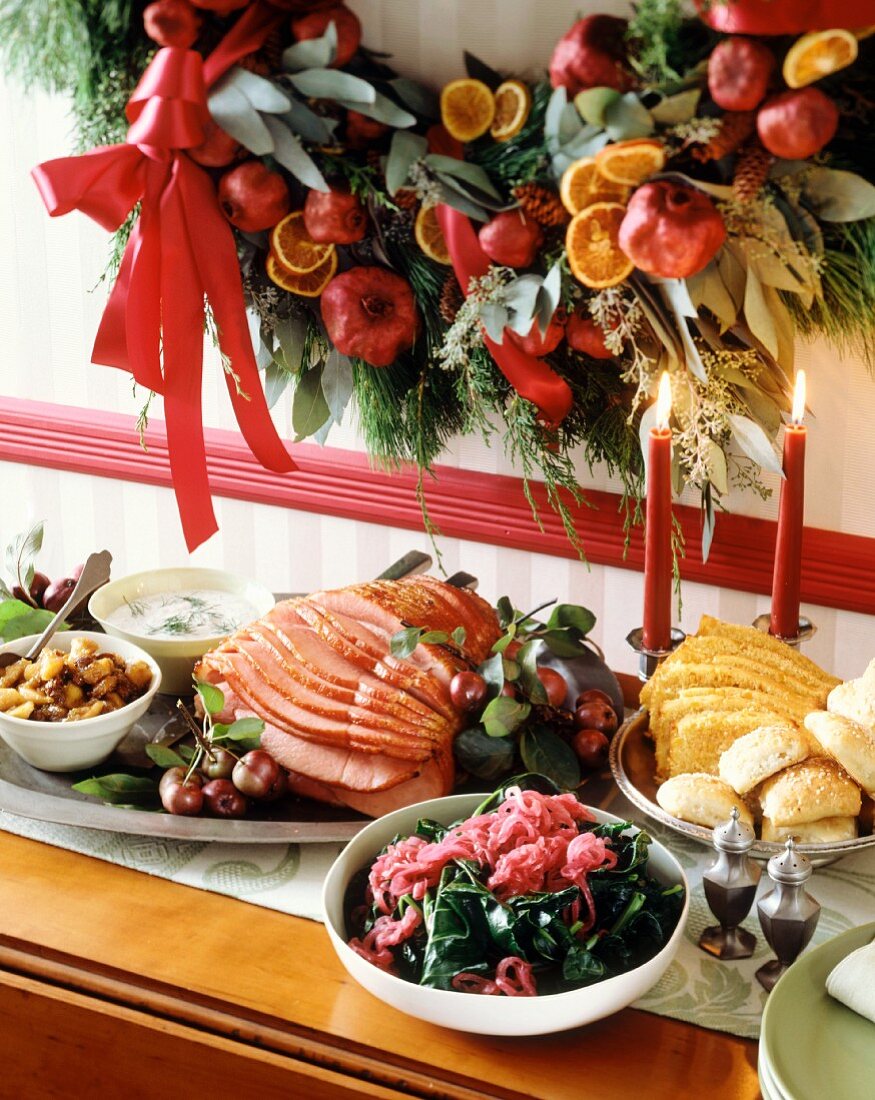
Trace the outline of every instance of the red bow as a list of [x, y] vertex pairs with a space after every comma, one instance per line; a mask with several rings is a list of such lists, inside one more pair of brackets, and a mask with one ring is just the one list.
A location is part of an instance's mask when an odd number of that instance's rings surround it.
[[246, 319], [239, 266], [233, 232], [221, 212], [211, 178], [182, 151], [204, 141], [204, 124], [209, 120], [201, 56], [193, 50], [163, 48], [155, 55], [125, 109], [131, 124], [125, 144], [99, 148], [80, 156], [49, 161], [33, 170], [33, 176], [51, 216], [59, 216], [78, 208], [109, 230], [118, 229], [138, 201], [141, 207], [96, 337], [92, 361], [130, 371], [139, 384], [163, 395], [172, 476], [188, 549], [194, 549], [217, 530], [208, 483], [201, 413], [202, 358], [205, 296], [209, 303], [218, 329], [221, 352], [227, 364], [226, 379], [238, 424], [253, 454], [268, 469], [287, 472], [296, 468], [272, 424], [260, 383]]
[[[498, 345], [484, 333], [484, 341], [492, 357], [506, 378], [520, 395], [537, 406], [544, 420], [550, 426], [558, 426], [571, 409], [573, 396], [569, 386], [547, 363], [524, 352], [508, 339]], [[466, 294], [471, 279], [484, 276], [490, 268], [490, 260], [481, 247], [468, 217], [443, 203], [437, 207], [437, 214], [460, 286]]]

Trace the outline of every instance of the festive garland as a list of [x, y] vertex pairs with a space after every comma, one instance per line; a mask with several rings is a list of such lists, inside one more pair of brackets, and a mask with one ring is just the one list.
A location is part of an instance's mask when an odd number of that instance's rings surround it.
[[[579, 20], [555, 47], [548, 79], [529, 85], [466, 54], [467, 75], [440, 91], [397, 77], [382, 57], [363, 47], [359, 19], [336, 0], [157, 0], [143, 11], [129, 2], [7, 0], [0, 11], [0, 34], [10, 61], [31, 80], [73, 93], [81, 146], [124, 140], [126, 103], [129, 136], [154, 174], [154, 144], [169, 141], [165, 163], [199, 165], [233, 231], [255, 353], [269, 406], [291, 389], [295, 438], [323, 439], [354, 397], [368, 452], [389, 466], [410, 460], [426, 473], [452, 435], [497, 432], [526, 478], [540, 477], [578, 547], [567, 497], [579, 498], [573, 453], [621, 476], [633, 516], [642, 473], [638, 431], [650, 427], [648, 403], [662, 369], [672, 376], [675, 483], [702, 492], [706, 553], [717, 507], [734, 484], [765, 494], [759, 471], [780, 469], [773, 442], [789, 406], [795, 334], [822, 334], [875, 360], [875, 236], [873, 38], [830, 26], [835, 17], [781, 0], [741, 0], [687, 19], [676, 0], [642, 0], [630, 22], [599, 14]], [[230, 339], [233, 291], [203, 281], [196, 293], [207, 294], [240, 424], [261, 461], [283, 468], [259, 420], [245, 354]], [[96, 217], [87, 197], [58, 199], [57, 170], [47, 164], [37, 179], [53, 214], [78, 206]], [[170, 400], [168, 324], [164, 319], [161, 372], [132, 372]], [[205, 58], [208, 117], [195, 91], [194, 52]], [[115, 277], [137, 210], [116, 233]], [[211, 532], [209, 516], [185, 528], [191, 546]], [[169, 303], [167, 287], [154, 289], [156, 326]], [[130, 367], [131, 329], [127, 352], [94, 359]], [[863, 21], [865, 3], [852, 0], [844, 19]], [[164, 45], [135, 89], [155, 45]], [[190, 476], [179, 461], [174, 480]]]

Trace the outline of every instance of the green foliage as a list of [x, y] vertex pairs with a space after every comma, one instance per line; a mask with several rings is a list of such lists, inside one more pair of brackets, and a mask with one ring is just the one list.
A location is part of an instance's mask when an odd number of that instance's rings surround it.
[[532, 107], [529, 117], [520, 133], [512, 141], [497, 142], [486, 136], [468, 147], [467, 156], [469, 160], [483, 168], [496, 183], [507, 188], [528, 182], [541, 176], [548, 162], [544, 131], [544, 115], [553, 90], [547, 81], [534, 86], [532, 93]]
[[632, 64], [641, 77], [650, 84], [671, 88], [680, 81], [684, 73], [703, 53], [703, 43], [709, 39], [704, 24], [686, 19], [681, 0], [637, 0], [627, 31], [632, 53]]

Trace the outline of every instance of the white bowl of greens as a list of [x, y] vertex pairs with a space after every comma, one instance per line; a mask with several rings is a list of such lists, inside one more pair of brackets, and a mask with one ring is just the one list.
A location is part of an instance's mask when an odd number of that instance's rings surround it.
[[[607, 812], [587, 807], [594, 821], [576, 826], [581, 831], [611, 837], [609, 847], [619, 855], [616, 867], [590, 871], [586, 877], [595, 905], [595, 924], [585, 933], [568, 925], [568, 907], [557, 908], [556, 895], [538, 894], [498, 900], [484, 887], [489, 870], [451, 860], [440, 881], [418, 904], [422, 917], [416, 933], [392, 948], [391, 973], [350, 947], [349, 941], [372, 927], [377, 910], [367, 906], [364, 875], [387, 845], [416, 832], [435, 843], [447, 835], [442, 828], [495, 808], [504, 798], [505, 785], [492, 795], [460, 794], [403, 808], [369, 824], [347, 845], [330, 870], [324, 884], [323, 903], [327, 931], [338, 957], [351, 976], [374, 996], [402, 1012], [438, 1025], [473, 1033], [514, 1036], [554, 1033], [589, 1023], [626, 1008], [653, 987], [667, 969], [679, 946], [689, 907], [689, 888], [681, 865], [667, 849]], [[496, 959], [508, 953], [508, 941], [537, 977], [537, 996], [485, 996], [451, 987], [460, 971], [495, 975]], [[549, 780], [523, 776], [523, 784], [549, 793]], [[410, 907], [410, 900], [401, 898], [393, 919]]]
[[89, 612], [108, 634], [132, 642], [148, 652], [160, 666], [162, 674], [162, 692], [172, 694], [190, 694], [192, 690], [192, 672], [197, 661], [235, 630], [266, 614], [276, 604], [273, 595], [266, 587], [244, 577], [222, 570], [188, 567], [145, 571], [112, 581], [95, 592], [89, 602]]

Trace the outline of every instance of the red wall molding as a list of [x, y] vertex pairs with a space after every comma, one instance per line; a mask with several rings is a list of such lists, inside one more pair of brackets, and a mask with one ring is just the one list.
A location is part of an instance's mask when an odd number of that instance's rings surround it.
[[[416, 475], [411, 469], [390, 475], [371, 468], [366, 457], [355, 452], [303, 444], [293, 448], [299, 472], [281, 476], [260, 468], [237, 433], [209, 428], [206, 437], [210, 482], [215, 495], [414, 530], [423, 528], [415, 493]], [[147, 452], [140, 448], [133, 417], [10, 398], [0, 398], [0, 460], [42, 466], [169, 487], [171, 483], [164, 425], [153, 421], [147, 435]], [[546, 503], [544, 491], [537, 486], [543, 530], [535, 523], [518, 479], [437, 466], [435, 480], [428, 483], [427, 496], [431, 516], [444, 535], [570, 558], [575, 557], [559, 521]], [[700, 556], [700, 518], [696, 508], [675, 508], [685, 532], [687, 553], [680, 572], [688, 580], [755, 593], [770, 592], [776, 524], [738, 515], [720, 515], [709, 561], [705, 565]], [[806, 527], [802, 595], [805, 602], [875, 615], [875, 539]], [[641, 532], [636, 530], [625, 558], [623, 525], [617, 494], [588, 492], [590, 506], [576, 509], [577, 524], [590, 562], [641, 571], [644, 565]]]

